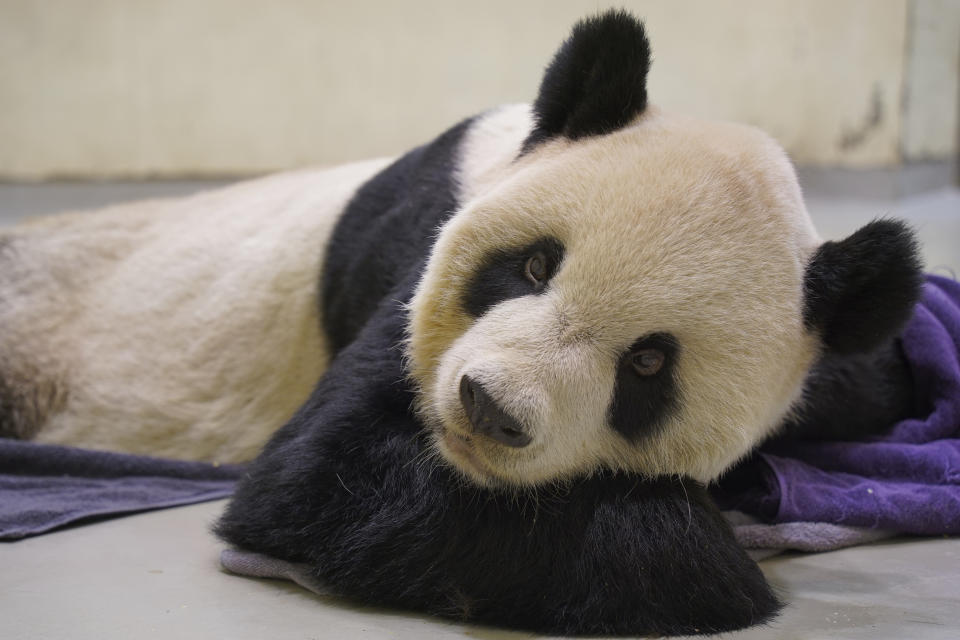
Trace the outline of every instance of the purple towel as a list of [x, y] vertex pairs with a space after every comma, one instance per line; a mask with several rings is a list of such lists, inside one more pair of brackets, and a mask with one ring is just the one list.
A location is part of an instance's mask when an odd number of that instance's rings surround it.
[[923, 535], [960, 534], [960, 340], [960, 283], [943, 277], [927, 276], [921, 301], [902, 335], [903, 351], [913, 374], [919, 406], [927, 407], [925, 418], [900, 421], [887, 435], [861, 442], [772, 443], [743, 468], [735, 471], [740, 494], [720, 501], [728, 508], [736, 508], [779, 522], [818, 522]]
[[147, 510], [188, 504], [226, 497], [232, 493], [235, 481], [242, 472], [242, 468], [234, 465], [217, 466], [204, 463], [180, 461], [0, 439], [0, 540], [14, 540], [47, 532], [68, 524]]

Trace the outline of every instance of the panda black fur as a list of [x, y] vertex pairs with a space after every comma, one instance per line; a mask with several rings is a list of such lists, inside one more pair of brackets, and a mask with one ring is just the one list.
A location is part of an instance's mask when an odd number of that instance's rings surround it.
[[[568, 470], [554, 483], [491, 475], [471, 447], [484, 436], [509, 449], [526, 447], [515, 440], [526, 424], [500, 407], [489, 391], [461, 374], [459, 396], [474, 432], [460, 433], [446, 449], [437, 445], [448, 429], [432, 412], [416, 367], [438, 368], [437, 359], [417, 363], [418, 339], [456, 341], [466, 327], [508, 301], [549, 295], [550, 278], [564, 268], [566, 245], [553, 233], [524, 237], [501, 227], [501, 242], [462, 266], [463, 274], [443, 272], [457, 256], [442, 256], [444, 238], [475, 194], [458, 181], [460, 149], [471, 134], [496, 118], [496, 112], [460, 123], [433, 142], [406, 155], [360, 188], [332, 235], [323, 274], [323, 323], [336, 357], [305, 406], [265, 446], [216, 528], [230, 544], [308, 565], [318, 581], [338, 593], [367, 602], [412, 608], [452, 617], [550, 633], [667, 634], [724, 631], [767, 621], [780, 607], [755, 565], [744, 555], [700, 483], [684, 476], [701, 469], [645, 469], [610, 463]], [[814, 244], [798, 256], [796, 320], [812, 340], [795, 389], [778, 414], [789, 436], [810, 435], [823, 411], [816, 403], [864, 375], [903, 385], [895, 334], [910, 312], [920, 285], [913, 235], [900, 223], [880, 220], [840, 243]], [[544, 145], [606, 135], [628, 126], [647, 110], [644, 79], [650, 58], [641, 25], [625, 14], [611, 13], [578, 25], [547, 71], [530, 128], [511, 132], [516, 159], [507, 163], [509, 170], [523, 171]], [[690, 396], [673, 364], [688, 346], [668, 332], [653, 332], [621, 345], [610, 358], [615, 390], [604, 415], [625, 449], [648, 444], [666, 426], [664, 417]], [[861, 423], [865, 430], [909, 408], [909, 393], [902, 393]], [[654, 376], [638, 376], [627, 354], [642, 350], [664, 356]], [[457, 313], [438, 320], [427, 301], [430, 278], [436, 279], [439, 252], [441, 303]], [[620, 50], [637, 54], [619, 75], [611, 64]], [[477, 253], [469, 235], [455, 238], [467, 252]], [[750, 438], [753, 445], [776, 431], [776, 424]], [[490, 224], [508, 227], [514, 220], [491, 217]], [[656, 400], [623, 407], [645, 393]], [[520, 200], [516, 207], [536, 208], [544, 202]], [[511, 433], [490, 434], [483, 420]], [[433, 464], [438, 451], [452, 464]], [[562, 151], [542, 161], [562, 163]], [[805, 379], [807, 400], [797, 400]]]

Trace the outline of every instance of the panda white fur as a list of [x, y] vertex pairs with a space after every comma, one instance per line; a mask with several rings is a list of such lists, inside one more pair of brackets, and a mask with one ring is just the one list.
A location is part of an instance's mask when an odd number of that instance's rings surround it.
[[647, 104], [648, 45], [641, 24], [623, 12], [613, 12], [579, 23], [547, 69], [535, 104], [499, 108], [465, 121], [399, 159], [276, 176], [197, 196], [52, 219], [9, 231], [1, 241], [0, 429], [7, 435], [177, 457], [222, 460], [248, 460], [282, 422], [240, 486], [217, 532], [231, 544], [306, 564], [339, 594], [472, 619], [555, 632], [670, 633], [728, 629], [766, 620], [779, 606], [756, 567], [743, 554], [698, 482], [708, 482], [787, 422], [802, 431], [816, 368], [833, 357], [861, 358], [864, 375], [880, 360], [896, 369], [895, 337], [918, 295], [919, 267], [911, 232], [895, 221], [874, 221], [844, 241], [823, 243], [810, 223], [792, 167], [778, 144], [754, 128], [671, 115]]
[[191, 197], [118, 205], [102, 210], [43, 218], [0, 232], [0, 434], [40, 441], [178, 458], [228, 462], [252, 459], [269, 436], [303, 403], [327, 364], [329, 350], [319, 326], [317, 284], [328, 236], [355, 189], [387, 164], [384, 159], [330, 169], [301, 171], [263, 178]]

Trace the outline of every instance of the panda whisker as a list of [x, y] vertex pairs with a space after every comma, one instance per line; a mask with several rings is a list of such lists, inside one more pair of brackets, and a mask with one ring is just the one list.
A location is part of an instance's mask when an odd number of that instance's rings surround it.
[[345, 490], [352, 496], [354, 494], [346, 485], [341, 477], [339, 473], [335, 473], [335, 475], [339, 483], [343, 488]]
[[[421, 451], [416, 457], [418, 470], [422, 471], [426, 470], [426, 474], [432, 474], [434, 470], [443, 465], [446, 464], [437, 442], [433, 441]], [[428, 429], [424, 429], [421, 433], [430, 431]]]
[[684, 484], [682, 476], [678, 474], [678, 480], [680, 485], [684, 492], [687, 507], [688, 517], [687, 526], [684, 532], [684, 537], [688, 534], [692, 523], [692, 510], [689, 498], [689, 495]]
[[421, 469], [424, 462], [428, 462], [432, 458], [433, 452], [430, 447], [425, 447], [415, 456], [406, 462], [402, 467], [403, 471], [412, 465], [416, 467], [418, 471]]

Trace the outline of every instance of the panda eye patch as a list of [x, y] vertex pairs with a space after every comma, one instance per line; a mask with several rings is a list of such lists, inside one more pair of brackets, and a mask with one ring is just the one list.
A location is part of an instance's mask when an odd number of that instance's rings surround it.
[[545, 291], [550, 281], [559, 269], [564, 256], [564, 247], [557, 239], [546, 237], [522, 247], [497, 249], [486, 254], [470, 280], [463, 294], [462, 301], [464, 309], [474, 317], [478, 317], [492, 307], [506, 300]]
[[608, 410], [609, 425], [616, 431], [632, 442], [638, 442], [643, 436], [655, 433], [679, 404], [679, 390], [676, 379], [676, 363], [680, 350], [678, 341], [671, 333], [659, 332], [645, 335], [638, 339], [624, 351], [618, 361], [613, 397]]

